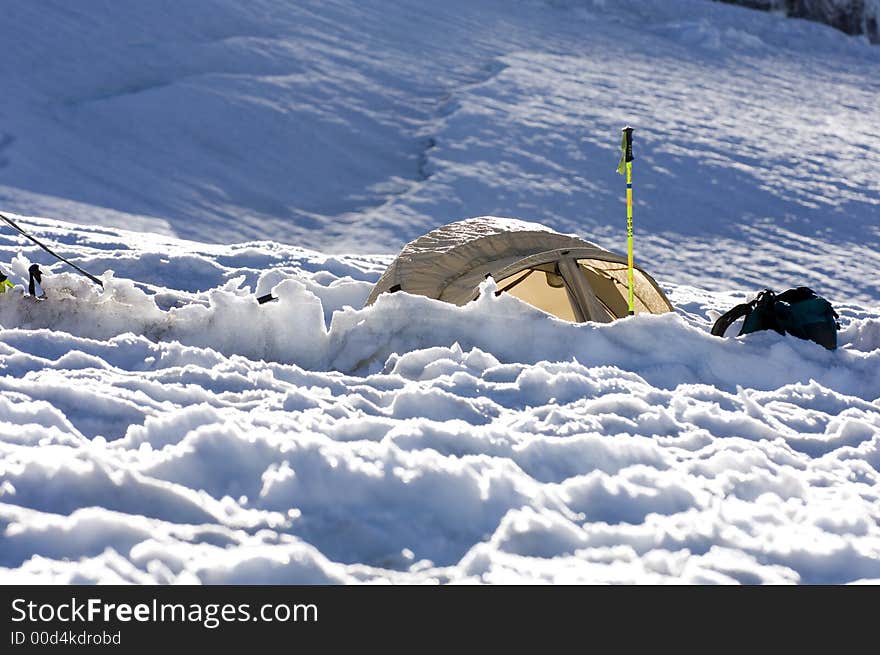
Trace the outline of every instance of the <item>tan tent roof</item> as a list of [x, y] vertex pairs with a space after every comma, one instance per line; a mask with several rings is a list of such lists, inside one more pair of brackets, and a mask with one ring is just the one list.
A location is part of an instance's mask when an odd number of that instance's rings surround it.
[[[537, 275], [511, 287], [510, 293], [555, 315], [572, 320], [597, 320], [605, 322], [620, 317], [619, 291], [626, 288], [626, 258], [580, 238], [555, 232], [539, 224], [513, 219], [486, 216], [464, 220], [441, 227], [407, 244], [377, 283], [366, 302], [371, 305], [381, 293], [400, 290], [461, 305], [476, 297], [479, 284], [490, 274], [498, 281], [500, 290], [507, 286], [501, 282], [530, 269]], [[637, 266], [635, 290], [637, 310], [658, 313], [672, 310], [671, 304], [650, 276]], [[568, 312], [555, 311], [554, 307], [567, 304], [565, 293], [574, 296]], [[554, 303], [549, 300], [552, 294], [562, 294], [563, 301]], [[553, 275], [562, 275], [565, 279], [551, 285]], [[597, 287], [607, 287], [599, 296], [600, 303], [596, 303]]]

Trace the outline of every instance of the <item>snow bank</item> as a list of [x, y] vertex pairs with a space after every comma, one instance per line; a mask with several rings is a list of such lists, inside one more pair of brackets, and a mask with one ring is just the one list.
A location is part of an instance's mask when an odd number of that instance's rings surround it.
[[[304, 368], [358, 373], [382, 371], [388, 360], [394, 371], [408, 363], [407, 356], [397, 360], [397, 354], [439, 346], [480, 349], [509, 364], [573, 360], [587, 366], [613, 365], [639, 374], [655, 386], [667, 388], [684, 383], [702, 383], [733, 391], [739, 385], [768, 390], [789, 382], [816, 380], [865, 399], [880, 397], [880, 352], [877, 345], [877, 319], [850, 319], [840, 337], [840, 350], [832, 352], [803, 341], [763, 332], [744, 339], [717, 339], [707, 334], [709, 308], [696, 317], [684, 315], [639, 316], [608, 325], [594, 324], [578, 325], [556, 320], [507, 296], [495, 297], [493, 281], [487, 282], [479, 300], [463, 308], [425, 298], [404, 294], [384, 295], [371, 307], [327, 312], [321, 300], [302, 279], [287, 278], [269, 288], [261, 279], [256, 288], [269, 289], [280, 300], [260, 306], [241, 276], [203, 295], [203, 301], [164, 310], [157, 306], [155, 299], [129, 281], [107, 277], [103, 292], [83, 278], [65, 274], [47, 278], [45, 286], [53, 301], [38, 303], [14, 293], [0, 296], [0, 324], [26, 330], [46, 329], [102, 341], [132, 333], [156, 341], [175, 341], [188, 346], [210, 348], [225, 356], [240, 355], [250, 359], [296, 364]], [[335, 291], [337, 297], [362, 301], [367, 286], [351, 282], [356, 291]], [[66, 368], [94, 366], [86, 353], [57, 364]], [[441, 360], [430, 364], [448, 373]], [[25, 267], [24, 262], [14, 261], [13, 269]], [[329, 326], [324, 323], [327, 313], [332, 314]], [[432, 350], [423, 356], [437, 357]], [[6, 337], [15, 339], [15, 329]]]
[[[360, 308], [383, 260], [353, 257], [336, 258], [267, 243], [217, 248], [137, 237], [138, 258], [129, 234], [105, 230], [101, 261], [158, 276], [146, 284], [104, 273], [105, 292], [57, 267], [45, 277], [50, 300], [35, 302], [13, 291], [0, 300], [0, 579], [6, 582], [264, 583], [451, 582], [601, 582], [838, 583], [880, 579], [880, 345], [877, 310], [850, 303], [839, 307], [844, 325], [838, 351], [769, 333], [720, 340], [707, 334], [711, 318], [743, 297], [669, 284], [678, 313], [630, 318], [606, 326], [563, 323], [494, 290], [488, 279], [479, 300], [463, 308], [405, 294], [384, 295], [370, 308]], [[99, 237], [85, 228], [68, 233], [85, 259], [98, 248]], [[27, 262], [14, 247], [0, 245], [4, 267], [18, 280]], [[273, 291], [281, 300], [258, 307], [253, 291]], [[160, 254], [169, 264], [167, 287], [152, 266]], [[196, 285], [188, 291], [172, 286], [175, 279]]]

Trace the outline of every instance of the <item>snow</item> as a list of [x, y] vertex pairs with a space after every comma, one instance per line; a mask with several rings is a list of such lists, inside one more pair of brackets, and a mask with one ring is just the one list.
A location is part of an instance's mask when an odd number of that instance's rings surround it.
[[[0, 582], [131, 583], [839, 583], [880, 581], [880, 231], [878, 50], [824, 26], [707, 1], [403, 2], [201, 2], [14, 5], [0, 29], [9, 46], [0, 74], [8, 93], [0, 120], [0, 209], [104, 281], [103, 291], [8, 230], [0, 230], [0, 268], [22, 289], [30, 262], [40, 262], [49, 301], [0, 294]], [[489, 213], [532, 220], [621, 250], [621, 179], [615, 173], [620, 125], [636, 124], [636, 256], [667, 292], [677, 312], [600, 325], [563, 323], [485, 286], [479, 300], [461, 308], [406, 294], [387, 295], [364, 309], [369, 291], [403, 243], [447, 221]], [[714, 317], [766, 286], [780, 290], [803, 283], [829, 299], [842, 316], [837, 351], [770, 332], [720, 340], [708, 334]], [[254, 297], [271, 291], [280, 301], [258, 306]]]
[[[688, 311], [626, 319], [611, 325], [574, 325], [554, 319], [486, 287], [480, 300], [463, 308], [404, 294], [385, 295], [372, 307], [359, 308], [383, 266], [370, 258], [337, 258], [281, 245], [211, 246], [22, 217], [52, 241], [75, 235], [77, 261], [133, 262], [133, 250], [149, 264], [164, 257], [170, 274], [185, 267], [207, 292], [141, 287], [107, 274], [104, 294], [57, 264], [45, 279], [52, 301], [36, 302], [11, 293], [0, 296], [0, 325], [2, 363], [0, 423], [4, 581], [269, 583], [274, 582], [838, 582], [880, 578], [880, 314], [874, 309], [844, 304], [838, 351], [770, 333], [723, 340], [708, 335], [709, 312], [729, 305], [729, 297], [670, 283], [671, 300]], [[279, 302], [258, 306], [251, 291], [271, 276]], [[20, 245], [7, 236], [0, 252], [20, 274]], [[274, 260], [268, 274], [249, 266]]]

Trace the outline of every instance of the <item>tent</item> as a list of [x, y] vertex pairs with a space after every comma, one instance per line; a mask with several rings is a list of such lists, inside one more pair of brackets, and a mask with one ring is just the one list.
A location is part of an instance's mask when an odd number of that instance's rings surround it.
[[[407, 244], [375, 285], [365, 304], [371, 305], [381, 293], [402, 291], [462, 305], [478, 297], [480, 283], [491, 274], [497, 283], [497, 294], [506, 293], [561, 319], [578, 322], [588, 321], [609, 322], [628, 315], [627, 257], [606, 250], [597, 245], [574, 236], [557, 233], [539, 224], [514, 219], [485, 216], [455, 222], [439, 228]], [[651, 276], [636, 265], [634, 272], [635, 313], [656, 313], [672, 311], [672, 305]]]

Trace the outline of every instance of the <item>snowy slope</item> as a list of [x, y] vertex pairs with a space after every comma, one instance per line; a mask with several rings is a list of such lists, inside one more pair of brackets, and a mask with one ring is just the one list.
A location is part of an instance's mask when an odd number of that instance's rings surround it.
[[[877, 283], [849, 278], [846, 253], [878, 260], [866, 243], [877, 241], [878, 182], [880, 50], [826, 26], [703, 0], [540, 0], [304, 2], [204, 0], [188, 3], [90, 0], [75, 4], [51, 0], [42, 4], [6, 2], [0, 31], [7, 53], [0, 65], [5, 100], [0, 107], [0, 202], [7, 210], [138, 229], [150, 223], [163, 232], [210, 243], [267, 238], [332, 252], [394, 252], [409, 239], [450, 220], [485, 214], [519, 217], [621, 244], [619, 179], [614, 173], [620, 126], [636, 125], [637, 228], [643, 253], [667, 276], [683, 269], [670, 245], [686, 247], [693, 282], [708, 263], [710, 277], [743, 269], [740, 284], [757, 274], [754, 250], [770, 248], [786, 275], [805, 267], [817, 283], [833, 277], [866, 301], [861, 286]], [[817, 239], [847, 246], [823, 262], [810, 251]], [[709, 255], [723, 236], [732, 265], [721, 268]]]
[[[0, 581], [74, 582], [790, 582], [880, 581], [880, 131], [880, 50], [824, 26], [703, 0], [381, 1], [6, 2], [1, 1], [7, 55], [0, 62], [0, 207], [106, 281], [104, 294], [7, 230], [0, 230], [0, 268], [21, 285], [32, 260], [46, 268], [47, 303], [0, 294]], [[362, 309], [371, 286], [403, 242], [445, 222], [485, 213], [535, 220], [621, 250], [621, 178], [614, 173], [621, 124], [636, 125], [636, 256], [664, 287], [679, 311], [599, 326], [564, 324], [503, 296], [460, 308], [399, 294]], [[807, 283], [835, 303], [843, 325], [837, 352], [771, 333], [721, 341], [707, 334], [713, 317], [767, 285], [779, 289]], [[272, 289], [282, 301], [258, 308], [252, 296]]]

